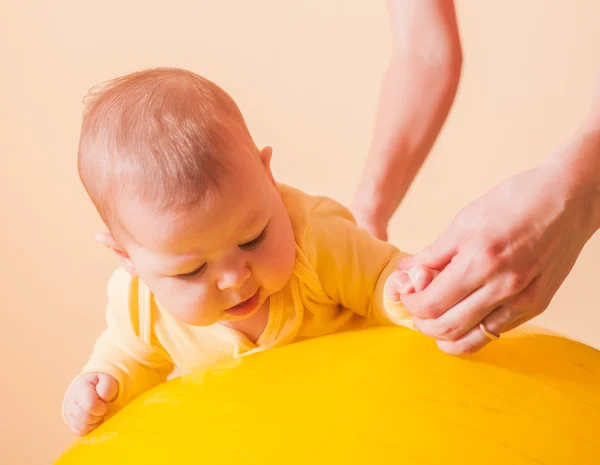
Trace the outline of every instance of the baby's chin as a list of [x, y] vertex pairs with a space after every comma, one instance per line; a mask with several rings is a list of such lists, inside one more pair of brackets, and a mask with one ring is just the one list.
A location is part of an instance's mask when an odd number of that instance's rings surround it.
[[178, 320], [190, 326], [204, 327], [208, 327], [213, 325], [223, 320], [218, 317], [208, 319], [206, 318], [199, 319], [195, 319], [180, 318], [175, 316]]

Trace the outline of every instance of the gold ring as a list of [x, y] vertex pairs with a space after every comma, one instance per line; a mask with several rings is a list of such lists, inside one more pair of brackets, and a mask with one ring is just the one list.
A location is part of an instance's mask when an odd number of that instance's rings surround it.
[[483, 322], [482, 321], [479, 325], [480, 330], [492, 341], [498, 340], [501, 336], [492, 332], [487, 328]]

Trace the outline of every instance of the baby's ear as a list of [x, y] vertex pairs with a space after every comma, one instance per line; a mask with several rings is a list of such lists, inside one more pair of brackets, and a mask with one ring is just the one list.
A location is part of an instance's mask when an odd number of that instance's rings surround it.
[[126, 271], [133, 276], [137, 276], [137, 273], [131, 259], [127, 253], [118, 243], [112, 234], [108, 232], [100, 232], [95, 235], [95, 240], [108, 248], [114, 253], [116, 254], [123, 266]]
[[273, 184], [277, 184], [276, 183], [272, 174], [270, 166], [271, 162], [272, 154], [272, 147], [268, 146], [265, 146], [260, 152], [260, 157], [263, 165], [266, 170], [269, 177], [269, 178]]

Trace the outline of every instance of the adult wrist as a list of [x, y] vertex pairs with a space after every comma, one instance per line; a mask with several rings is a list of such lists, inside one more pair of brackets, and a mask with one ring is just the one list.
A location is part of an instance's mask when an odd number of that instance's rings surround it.
[[579, 222], [573, 226], [580, 226], [586, 230], [590, 236], [600, 229], [600, 130], [596, 131], [582, 131], [576, 134], [563, 150], [550, 159], [550, 164], [558, 168], [559, 185], [563, 187], [565, 198], [565, 203], [579, 212]]

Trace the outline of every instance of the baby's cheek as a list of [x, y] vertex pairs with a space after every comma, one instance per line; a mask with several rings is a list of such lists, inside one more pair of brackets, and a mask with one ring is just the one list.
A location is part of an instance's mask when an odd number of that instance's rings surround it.
[[255, 257], [256, 262], [253, 265], [253, 270], [260, 285], [272, 292], [278, 291], [287, 284], [291, 277], [295, 261], [295, 243], [294, 234], [289, 216], [282, 203], [281, 203], [279, 212], [272, 218], [268, 231], [267, 238], [259, 252]]
[[209, 325], [215, 323], [215, 307], [210, 294], [206, 288], [193, 283], [190, 283], [185, 286], [177, 286], [176, 292], [171, 291], [166, 294], [164, 301], [160, 300], [162, 306], [177, 319], [188, 324], [200, 326]]
[[294, 265], [295, 257], [295, 247], [290, 247], [286, 242], [279, 242], [278, 244], [274, 244], [269, 249], [262, 260], [262, 274], [266, 282], [262, 284], [272, 290], [278, 290], [285, 286], [291, 277]]

